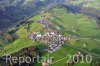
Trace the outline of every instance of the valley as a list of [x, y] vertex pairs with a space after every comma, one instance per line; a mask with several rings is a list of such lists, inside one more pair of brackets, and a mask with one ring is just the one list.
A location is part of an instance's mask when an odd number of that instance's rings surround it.
[[[54, 5], [50, 5], [48, 8], [46, 8], [32, 16], [24, 20], [18, 24], [13, 27], [15, 29], [10, 31], [6, 34], [0, 33], [1, 40], [1, 44], [3, 43], [3, 45], [5, 41], [6, 45], [3, 46], [1, 45], [0, 56], [0, 57], [4, 57], [6, 53], [7, 54], [13, 55], [15, 53], [19, 52], [20, 55], [20, 51], [26, 48], [26, 49], [29, 47], [34, 48], [38, 48], [38, 50], [40, 53], [40, 57], [48, 57], [48, 54], [50, 57], [54, 57], [53, 61], [49, 63], [49, 65], [50, 66], [61, 66], [59, 65], [66, 66], [99, 66], [100, 64], [100, 26], [100, 13], [99, 9], [91, 8], [90, 6], [90, 9], [86, 7], [81, 7], [77, 5], [69, 4], [58, 4]], [[91, 55], [93, 58], [89, 64], [83, 57], [84, 62], [82, 63], [80, 63], [81, 60], [76, 63], [71, 59], [69, 60], [69, 56], [67, 55], [72, 55], [70, 56], [77, 55], [77, 53], [79, 57], [81, 53], [85, 58], [87, 55]], [[45, 64], [48, 63], [44, 61], [43, 63], [34, 62], [31, 66], [41, 66], [45, 63]], [[57, 41], [60, 41], [60, 43], [58, 42], [57, 44]], [[48, 52], [47, 50], [49, 49], [50, 51]], [[46, 59], [47, 61], [50, 59]], [[60, 46], [59, 47], [59, 48], [56, 47]], [[2, 41], [5, 40], [4, 42]], [[59, 36], [60, 34], [60, 38]], [[68, 63], [68, 59], [69, 61]], [[55, 49], [57, 50], [54, 50]]]

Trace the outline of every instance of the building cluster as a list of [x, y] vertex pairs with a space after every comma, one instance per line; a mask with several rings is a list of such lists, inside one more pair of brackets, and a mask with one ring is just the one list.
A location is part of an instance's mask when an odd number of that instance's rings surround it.
[[38, 22], [44, 27], [51, 27], [49, 26], [53, 25], [53, 23], [49, 21], [48, 22], [48, 18], [42, 17]]
[[51, 30], [49, 30], [49, 31], [43, 34], [41, 34], [37, 32], [35, 32], [29, 35], [29, 38], [32, 40], [46, 43], [48, 45], [48, 49], [45, 50], [49, 52], [52, 53], [54, 52], [62, 46], [62, 43], [63, 45], [65, 41], [70, 39], [70, 37], [64, 36], [59, 33], [59, 32]]
[[[47, 30], [48, 31], [43, 31], [46, 33], [42, 34], [38, 32], [34, 32], [31, 34], [29, 36], [30, 39], [35, 41], [44, 42], [46, 45], [47, 43], [48, 48], [44, 50], [47, 51], [50, 53], [53, 53], [54, 52], [58, 49], [63, 45], [65, 41], [70, 40], [71, 37], [70, 36], [68, 37], [69, 36], [64, 36], [61, 34], [60, 34], [59, 30], [55, 30], [50, 28], [51, 25], [52, 27], [53, 23], [48, 20], [48, 18], [44, 17], [42, 17], [38, 22], [47, 29]], [[49, 28], [47, 28], [47, 27], [48, 27]]]

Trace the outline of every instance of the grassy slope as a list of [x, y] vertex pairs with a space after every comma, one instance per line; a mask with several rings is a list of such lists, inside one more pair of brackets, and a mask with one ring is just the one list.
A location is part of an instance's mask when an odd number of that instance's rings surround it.
[[[81, 14], [75, 14], [77, 15], [72, 14], [68, 14], [67, 12], [67, 14], [62, 11], [62, 13], [58, 15], [58, 18], [62, 20], [55, 19], [57, 18], [52, 18], [52, 21], [55, 22], [64, 27], [65, 28], [61, 31], [64, 31], [66, 33], [70, 33], [71, 34], [80, 36], [81, 35], [83, 37], [96, 37], [100, 38], [99, 33], [100, 35], [100, 30], [97, 30], [95, 29], [99, 27], [97, 25], [95, 19], [91, 18], [90, 19], [86, 16]], [[71, 32], [75, 29], [75, 30], [79, 30], [75, 32]], [[60, 9], [56, 9], [56, 10], [61, 12]], [[72, 28], [73, 27], [75, 28]]]
[[[19, 38], [15, 40], [15, 41], [10, 44], [5, 46], [3, 51], [0, 52], [0, 56], [4, 54], [4, 51], [6, 51], [6, 53], [12, 53], [18, 51], [23, 48], [26, 47], [30, 46], [34, 46], [36, 43], [37, 45], [37, 43], [29, 39], [28, 38], [28, 34], [29, 34], [33, 31], [37, 31], [42, 30], [42, 28], [40, 24], [39, 24], [35, 21], [36, 22], [32, 22], [32, 24], [30, 26], [31, 30], [30, 28], [30, 31], [26, 31], [28, 30], [24, 28], [28, 25], [24, 25], [20, 26], [20, 29], [15, 33], [17, 34]], [[37, 17], [39, 16], [35, 16], [33, 19], [36, 17]], [[30, 18], [30, 20], [31, 20], [31, 19]], [[34, 28], [34, 29], [33, 30], [33, 28]]]
[[100, 10], [100, 7], [97, 6], [100, 6], [100, 0], [96, 0], [91, 2], [87, 2], [87, 4], [86, 1], [82, 0], [78, 0], [80, 1], [71, 1], [70, 3], [75, 5], [79, 5], [81, 3], [85, 3], [83, 6], [84, 7], [88, 7], [95, 8], [99, 10]]
[[90, 7], [95, 8], [99, 10], [100, 10], [100, 7], [97, 6], [100, 6], [100, 0], [96, 0], [95, 2], [90, 2], [82, 6], [85, 7]]
[[27, 23], [26, 25], [21, 25], [19, 29], [19, 30], [16, 31], [17, 36], [18, 34], [18, 39], [17, 39], [13, 42], [5, 46], [3, 50], [0, 50], [0, 56], [4, 55], [4, 53], [9, 54], [16, 52], [22, 49], [23, 48], [30, 46], [37, 46], [35, 45], [40, 44], [42, 43], [37, 43], [29, 39], [28, 36], [30, 33], [37, 31], [37, 32], [42, 30], [44, 28], [38, 23], [37, 22], [41, 17], [42, 16], [48, 16], [49, 14], [50, 13], [47, 13], [43, 14], [37, 15], [27, 20], [33, 21], [29, 26], [30, 28], [28, 32], [26, 28], [27, 27]]

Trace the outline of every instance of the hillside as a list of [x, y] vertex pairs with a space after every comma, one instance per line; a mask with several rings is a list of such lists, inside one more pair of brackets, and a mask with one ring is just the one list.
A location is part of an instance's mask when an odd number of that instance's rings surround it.
[[[19, 22], [19, 21], [31, 16], [32, 15], [36, 14], [39, 10], [40, 12], [43, 7], [44, 9], [46, 5], [47, 6], [50, 4], [54, 4], [58, 2], [58, 4], [59, 2], [59, 0], [0, 0], [0, 30], [2, 30], [6, 29]], [[56, 1], [57, 1], [57, 2], [53, 2]]]
[[[21, 25], [18, 27], [16, 28], [19, 30], [17, 30], [11, 35], [14, 36], [16, 35], [17, 37], [15, 40], [9, 43], [7, 44], [9, 45], [3, 46], [5, 47], [1, 50], [0, 51], [0, 56], [4, 55], [4, 53], [11, 54], [17, 52], [22, 49], [26, 47], [35, 46], [33, 47], [38, 47], [42, 55], [43, 56], [47, 56], [49, 54], [55, 58], [54, 61], [56, 61], [60, 59], [65, 57], [68, 54], [74, 55], [77, 52], [75, 51], [79, 51], [83, 53], [90, 54], [97, 57], [100, 57], [100, 55], [98, 51], [99, 51], [100, 51], [99, 49], [95, 50], [93, 49], [98, 48], [100, 47], [100, 37], [99, 33], [100, 35], [100, 30], [97, 23], [96, 22], [95, 18], [82, 14], [75, 13], [75, 14], [68, 11], [60, 6], [56, 7], [54, 7], [53, 9], [53, 7], [49, 9], [49, 8], [37, 15], [29, 18], [29, 19], [26, 20], [31, 22], [30, 23], [26, 23]], [[29, 38], [29, 35], [35, 32], [37, 32], [41, 34], [44, 34], [45, 32], [45, 27], [43, 27], [38, 21], [43, 17], [44, 17], [49, 21], [55, 25], [52, 25], [52, 27], [49, 27], [50, 29], [59, 31], [63, 36], [71, 36], [71, 38], [69, 40], [65, 41], [63, 45], [59, 48], [61, 49], [57, 49], [57, 51], [53, 53], [49, 53], [44, 51], [47, 47], [47, 46], [44, 42], [38, 41], [34, 41]], [[50, 66], [59, 66], [61, 63], [63, 66], [67, 64], [65, 62], [69, 59], [67, 58], [63, 59], [62, 60], [55, 63]], [[82, 63], [77, 63], [74, 65], [78, 66], [82, 66], [86, 65], [84, 66], [88, 66], [91, 64], [87, 63], [81, 64]], [[35, 66], [40, 66], [41, 64], [36, 63]], [[86, 47], [83, 46], [86, 45]], [[96, 53], [95, 51], [96, 51], [97, 51]], [[94, 55], [94, 51], [95, 53]]]
[[[99, 6], [98, 8], [99, 4], [100, 1], [98, 0], [88, 0], [90, 1], [84, 0], [85, 1], [81, 0], [0, 0], [0, 25], [3, 25], [1, 26], [0, 27], [0, 29], [3, 30], [8, 28], [12, 26], [12, 25], [17, 23], [21, 20], [22, 20], [27, 17], [31, 17], [29, 16], [36, 14], [39, 10], [40, 12], [42, 8], [45, 8], [45, 6], [48, 6], [52, 4], [54, 5], [59, 4], [70, 4], [80, 6], [82, 8], [83, 7], [90, 8], [94, 8], [95, 11], [95, 9], [100, 10]], [[90, 10], [91, 12], [91, 9]]]
[[95, 8], [99, 10], [100, 10], [100, 7], [97, 6], [100, 6], [99, 2], [100, 4], [100, 1], [98, 0], [93, 1], [95, 2], [90, 2], [86, 4], [83, 5], [83, 7], [88, 7]]
[[98, 0], [74, 0], [76, 1], [72, 1], [68, 2], [71, 4], [78, 5], [83, 7], [94, 8], [100, 10], [100, 8], [97, 6], [100, 6], [99, 2], [100, 4], [100, 1]]
[[25, 19], [25, 18], [30, 16], [36, 13], [38, 11], [36, 10], [41, 10], [43, 6], [44, 6], [42, 1], [38, 0], [34, 1], [36, 0], [28, 0], [30, 1], [26, 0], [0, 0], [0, 30], [2, 30], [7, 29], [7, 28], [12, 26], [13, 25], [17, 23], [21, 20]]

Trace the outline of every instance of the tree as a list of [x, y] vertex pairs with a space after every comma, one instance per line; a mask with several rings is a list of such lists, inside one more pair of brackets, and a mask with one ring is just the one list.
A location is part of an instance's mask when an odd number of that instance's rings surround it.
[[12, 36], [9, 34], [5, 33], [4, 35], [4, 39], [8, 42], [12, 42], [13, 40]]

